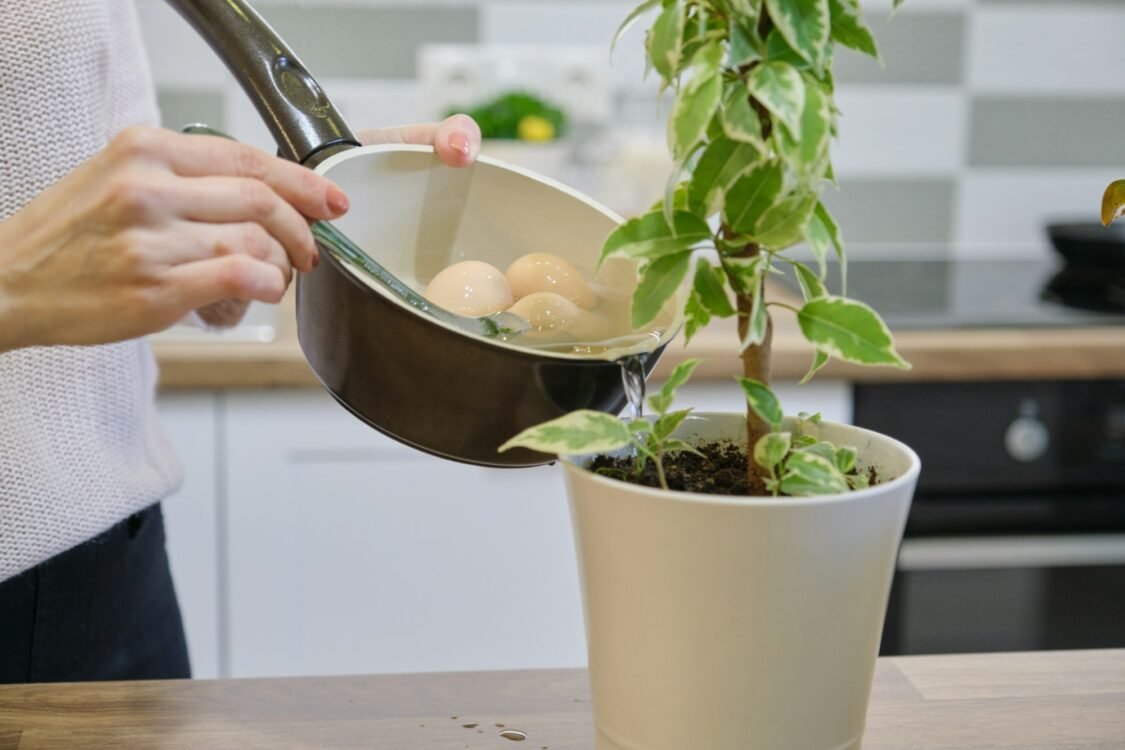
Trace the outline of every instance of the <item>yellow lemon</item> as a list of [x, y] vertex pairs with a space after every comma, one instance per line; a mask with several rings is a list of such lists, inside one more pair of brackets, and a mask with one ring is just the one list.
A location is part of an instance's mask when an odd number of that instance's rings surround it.
[[518, 121], [517, 133], [520, 140], [535, 142], [542, 142], [554, 139], [557, 134], [552, 123], [543, 117], [536, 115], [526, 115]]
[[1125, 180], [1118, 180], [1110, 185], [1104, 194], [1102, 206], [1102, 217], [1103, 224], [1108, 225], [1125, 212]]

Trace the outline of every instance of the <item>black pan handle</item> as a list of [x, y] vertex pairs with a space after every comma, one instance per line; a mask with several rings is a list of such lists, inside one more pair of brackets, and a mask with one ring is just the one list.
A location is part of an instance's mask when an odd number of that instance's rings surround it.
[[313, 167], [334, 153], [360, 145], [356, 138], [314, 78], [267, 22], [244, 0], [167, 0], [170, 4], [192, 25], [224, 62], [252, 101], [273, 135], [282, 157]]

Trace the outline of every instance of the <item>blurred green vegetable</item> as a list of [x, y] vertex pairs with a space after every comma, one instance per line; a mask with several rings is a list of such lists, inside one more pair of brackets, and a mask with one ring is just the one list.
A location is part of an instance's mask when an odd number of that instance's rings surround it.
[[484, 139], [506, 139], [532, 141], [549, 141], [561, 136], [565, 131], [566, 117], [562, 110], [535, 96], [524, 92], [511, 92], [486, 103], [468, 109], [456, 108], [449, 111], [446, 116], [459, 113], [469, 114], [478, 123]]

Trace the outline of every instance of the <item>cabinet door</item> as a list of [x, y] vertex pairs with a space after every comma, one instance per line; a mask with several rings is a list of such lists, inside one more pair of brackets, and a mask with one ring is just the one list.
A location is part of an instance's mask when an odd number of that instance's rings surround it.
[[319, 390], [227, 395], [225, 411], [230, 623], [231, 676], [370, 673], [578, 666], [586, 663], [581, 608], [569, 514], [558, 468], [504, 470], [475, 468], [441, 460], [400, 445], [360, 423]]
[[184, 483], [181, 489], [163, 503], [172, 573], [184, 621], [194, 677], [211, 678], [222, 676], [220, 668], [219, 570], [217, 537], [216, 438], [215, 397], [209, 393], [160, 395], [158, 405], [163, 426], [173, 445], [184, 471]]

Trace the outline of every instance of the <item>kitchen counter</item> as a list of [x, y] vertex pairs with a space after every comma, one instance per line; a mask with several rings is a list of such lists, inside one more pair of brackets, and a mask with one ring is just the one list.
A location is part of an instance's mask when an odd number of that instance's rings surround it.
[[[903, 331], [896, 332], [897, 350], [914, 365], [912, 371], [859, 367], [833, 361], [817, 376], [858, 382], [1125, 378], [1125, 327], [1106, 326], [1083, 328], [1033, 328]], [[194, 340], [154, 339], [154, 347], [161, 366], [161, 387], [165, 389], [212, 389], [316, 386], [317, 382], [295, 340], [293, 301], [287, 298], [278, 311], [278, 337], [271, 343]], [[680, 338], [670, 345], [655, 374], [658, 379], [688, 355], [704, 358], [695, 379], [725, 379], [741, 372], [733, 320], [718, 321], [703, 331], [685, 348]], [[799, 380], [808, 369], [814, 352], [801, 336], [791, 313], [776, 312], [773, 351], [773, 378], [778, 381]]]
[[[594, 743], [588, 680], [584, 670], [537, 671], [276, 679], [0, 686], [0, 750], [157, 747], [167, 750], [194, 748], [379, 748], [383, 750], [511, 747], [499, 732], [513, 729], [527, 734], [527, 747], [554, 750], [590, 750]], [[877, 666], [864, 743], [865, 750], [1114, 750], [1125, 748], [1125, 650], [883, 658]]]

